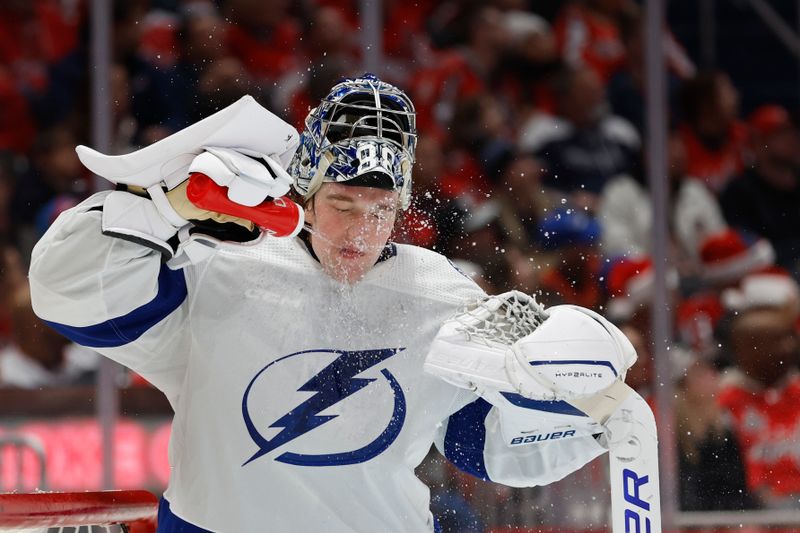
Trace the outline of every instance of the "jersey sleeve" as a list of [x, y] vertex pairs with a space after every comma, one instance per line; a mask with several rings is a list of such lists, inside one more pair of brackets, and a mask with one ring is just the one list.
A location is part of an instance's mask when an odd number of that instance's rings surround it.
[[101, 234], [102, 205], [107, 192], [96, 194], [77, 206], [61, 214], [34, 248], [29, 275], [33, 307], [36, 314], [63, 335], [81, 345], [91, 348], [139, 373], [162, 391], [174, 402], [184, 374], [190, 343], [188, 321], [188, 296], [187, 279], [191, 274], [188, 269], [172, 270], [162, 263], [161, 254], [143, 245]]
[[435, 444], [440, 452], [459, 469], [476, 477], [514, 487], [524, 487], [546, 485], [554, 482], [577, 470], [607, 450], [591, 435], [573, 437], [516, 445], [506, 442], [501, 421], [509, 416], [519, 421], [520, 416], [537, 417], [537, 410], [510, 405], [495, 406], [478, 397], [450, 416], [437, 432]]

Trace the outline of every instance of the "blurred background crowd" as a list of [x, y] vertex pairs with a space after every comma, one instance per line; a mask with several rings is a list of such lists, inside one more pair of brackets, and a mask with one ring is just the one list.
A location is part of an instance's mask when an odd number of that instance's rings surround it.
[[[620, 325], [638, 349], [640, 361], [629, 374], [629, 383], [649, 398], [657, 381], [674, 380], [681, 508], [685, 510], [756, 509], [800, 509], [800, 290], [800, 79], [797, 63], [742, 7], [727, 7], [716, 38], [725, 45], [713, 61], [700, 55], [695, 2], [674, 2], [664, 52], [668, 67], [669, 133], [666, 149], [669, 183], [670, 271], [668, 275], [674, 331], [670, 376], [654, 376], [650, 316], [653, 289], [652, 216], [645, 162], [644, 55], [642, 6], [632, 0], [383, 1], [383, 77], [407, 90], [417, 106], [419, 137], [412, 204], [395, 238], [445, 253], [491, 293], [515, 288], [536, 294], [544, 304], [574, 303], [596, 309]], [[113, 118], [112, 153], [125, 153], [163, 138], [249, 93], [300, 130], [305, 115], [340, 77], [362, 73], [359, 2], [352, 0], [132, 0], [113, 2], [111, 95]], [[91, 383], [97, 367], [96, 355], [73, 345], [42, 325], [31, 312], [25, 271], [32, 246], [59, 213], [92, 193], [92, 178], [75, 157], [74, 145], [89, 144], [89, 19], [83, 0], [6, 0], [0, 14], [0, 387], [27, 389]], [[562, 488], [513, 490], [472, 480], [433, 459], [423, 470], [434, 491], [434, 504], [446, 531], [478, 531], [539, 523], [563, 513], [564, 500], [576, 503], [569, 515], [575, 527], [602, 529], [608, 499], [601, 464], [578, 474], [585, 498], [575, 482]], [[132, 375], [129, 386], [147, 386]]]

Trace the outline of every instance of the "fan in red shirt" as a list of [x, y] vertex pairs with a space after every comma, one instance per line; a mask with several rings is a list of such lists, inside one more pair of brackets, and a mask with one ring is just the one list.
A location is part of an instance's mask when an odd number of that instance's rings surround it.
[[746, 126], [737, 118], [739, 109], [739, 97], [727, 74], [720, 71], [702, 72], [686, 82], [682, 90], [683, 121], [679, 127], [679, 133], [686, 149], [688, 162], [687, 169], [688, 174], [703, 181], [712, 191], [718, 194], [733, 176], [737, 175], [743, 171], [745, 156], [748, 151], [748, 136]]
[[450, 122], [459, 103], [471, 98], [477, 98], [494, 82], [508, 43], [505, 19], [499, 10], [490, 6], [482, 6], [467, 17], [467, 30], [466, 41], [463, 46], [449, 48], [431, 55], [431, 60], [411, 76], [409, 83], [417, 111], [417, 123], [420, 130], [444, 126]]
[[559, 14], [553, 26], [559, 51], [566, 62], [574, 66], [586, 66], [596, 72], [603, 82], [607, 82], [615, 71], [625, 65], [625, 48], [621, 39], [617, 20], [631, 8], [629, 0], [585, 0], [567, 5]]
[[740, 442], [745, 464], [748, 486], [766, 508], [781, 508], [795, 504], [800, 492], [800, 377], [797, 367], [800, 357], [800, 345], [797, 327], [798, 308], [797, 291], [793, 294], [784, 292], [780, 302], [767, 306], [762, 303], [739, 313], [731, 327], [730, 340], [735, 366], [727, 375], [718, 401], [732, 416], [735, 432]]

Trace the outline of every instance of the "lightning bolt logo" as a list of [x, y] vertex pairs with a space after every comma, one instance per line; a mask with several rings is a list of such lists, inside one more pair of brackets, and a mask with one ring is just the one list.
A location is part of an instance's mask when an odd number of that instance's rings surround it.
[[[312, 350], [294, 353], [276, 360], [257, 373], [246, 389], [242, 403], [242, 413], [248, 431], [259, 450], [242, 465], [242, 467], [283, 445], [290, 442], [339, 416], [318, 414], [366, 387], [377, 379], [360, 378], [356, 376], [403, 350], [403, 348], [359, 351], [327, 350]], [[283, 429], [271, 439], [264, 438], [257, 430], [249, 414], [247, 406], [249, 395], [254, 384], [261, 375], [271, 367], [289, 358], [305, 354], [323, 352], [340, 354], [336, 359], [300, 387], [297, 391], [316, 393], [268, 426]], [[402, 389], [389, 371], [384, 369], [380, 372], [388, 382], [394, 394], [394, 410], [389, 424], [375, 440], [363, 447], [352, 451], [317, 455], [299, 454], [288, 452], [276, 457], [276, 461], [302, 466], [327, 466], [353, 464], [366, 461], [383, 452], [397, 438], [405, 418], [405, 399]]]

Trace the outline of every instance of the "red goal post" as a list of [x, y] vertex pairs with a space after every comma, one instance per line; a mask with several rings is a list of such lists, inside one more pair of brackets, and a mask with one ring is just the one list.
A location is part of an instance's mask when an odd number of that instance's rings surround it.
[[135, 490], [131, 491], [70, 492], [12, 493], [0, 494], [0, 532], [42, 528], [88, 526], [107, 526], [120, 525], [123, 531], [133, 533], [155, 533], [159, 498], [147, 491]]

